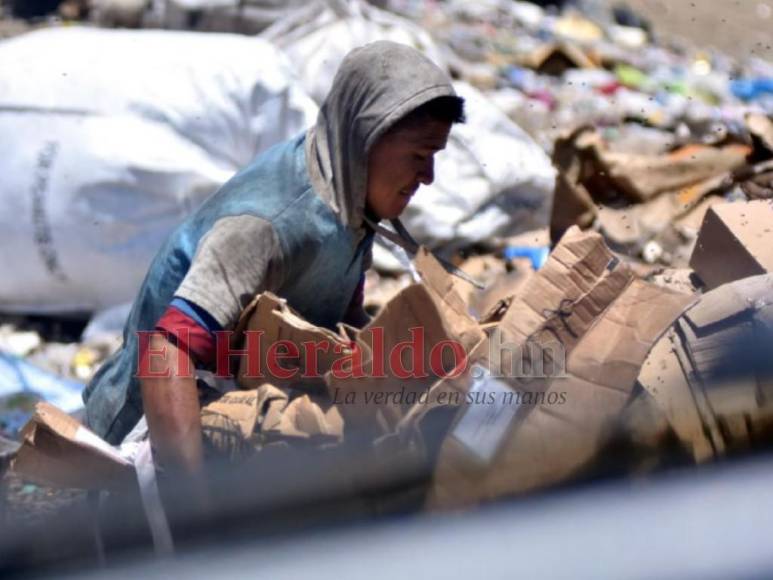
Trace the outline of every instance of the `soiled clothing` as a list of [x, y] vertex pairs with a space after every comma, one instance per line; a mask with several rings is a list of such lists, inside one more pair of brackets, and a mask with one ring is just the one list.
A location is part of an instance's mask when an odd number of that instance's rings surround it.
[[308, 321], [321, 326], [332, 327], [342, 319], [354, 295], [372, 247], [372, 232], [360, 236], [339, 221], [336, 215], [311, 187], [305, 161], [304, 136], [269, 150], [231, 180], [180, 226], [167, 241], [152, 263], [124, 328], [124, 346], [103, 365], [84, 393], [88, 426], [111, 443], [119, 442], [138, 421], [143, 412], [137, 371], [139, 352], [138, 331], [152, 331], [175, 296], [191, 301], [200, 307], [225, 329], [233, 328], [242, 310], [258, 291], [271, 290], [281, 296]]
[[201, 353], [195, 363], [206, 365], [207, 333], [234, 327], [242, 310], [258, 292], [269, 290], [281, 297], [312, 324], [332, 328], [361, 296], [361, 277], [371, 261], [373, 230], [365, 223], [368, 150], [386, 130], [406, 114], [436, 97], [455, 95], [447, 75], [414, 49], [389, 42], [377, 42], [351, 52], [342, 63], [315, 126], [302, 136], [266, 151], [213, 195], [170, 236], [153, 261], [124, 328], [122, 348], [104, 364], [84, 392], [87, 424], [110, 443], [120, 442], [143, 414], [137, 367], [140, 354], [138, 332], [174, 328], [190, 324]]

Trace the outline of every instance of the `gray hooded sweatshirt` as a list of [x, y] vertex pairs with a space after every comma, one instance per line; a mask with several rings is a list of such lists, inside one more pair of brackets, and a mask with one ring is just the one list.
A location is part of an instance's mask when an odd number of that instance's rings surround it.
[[[213, 366], [215, 351], [215, 331], [233, 328], [244, 308], [257, 293], [269, 290], [286, 299], [289, 305], [314, 324], [332, 328], [360, 298], [363, 273], [370, 263], [373, 232], [365, 223], [368, 152], [378, 138], [400, 118], [433, 98], [455, 94], [447, 76], [422, 54], [406, 46], [383, 41], [354, 50], [344, 59], [314, 127], [302, 136], [269, 149], [225, 184], [171, 235], [153, 261], [125, 326], [123, 347], [104, 364], [84, 392], [89, 427], [112, 443], [118, 443], [131, 430], [143, 413], [137, 370], [139, 347], [138, 331], [167, 330], [190, 350], [199, 366]], [[167, 323], [170, 303], [197, 325], [193, 332], [183, 335]]]

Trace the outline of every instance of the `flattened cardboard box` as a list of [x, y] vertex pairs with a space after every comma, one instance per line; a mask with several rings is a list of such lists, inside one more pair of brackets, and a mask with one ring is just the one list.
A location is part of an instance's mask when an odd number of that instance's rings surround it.
[[[602, 446], [607, 425], [622, 409], [628, 400], [641, 364], [655, 339], [687, 303], [685, 299], [635, 280], [567, 356], [566, 377], [515, 384], [494, 378], [492, 387], [484, 381], [479, 389], [503, 388], [503, 384], [512, 389], [511, 398], [530, 393], [532, 403], [517, 406], [497, 448], [489, 452], [491, 460], [487, 463], [470, 454], [475, 442], [464, 441], [464, 431], [457, 431], [465, 418], [464, 413], [441, 449], [434, 488], [428, 503], [435, 507], [456, 505], [459, 501], [475, 501], [525, 492], [569, 480], [593, 460]], [[641, 331], [635, 326], [640, 315], [648, 318], [648, 329]], [[484, 427], [496, 431], [496, 423]], [[465, 413], [476, 407], [470, 405]]]
[[[493, 365], [502, 375], [519, 375], [517, 369], [512, 369], [513, 359], [505, 354], [529, 354], [530, 349], [521, 348], [529, 341], [538, 346], [543, 346], [550, 342], [565, 341], [561, 348], [571, 347], [578, 337], [576, 324], [571, 328], [567, 323], [567, 317], [580, 312], [594, 300], [608, 301], [626, 286], [633, 278], [633, 274], [626, 268], [607, 250], [598, 234], [580, 232], [579, 228], [574, 227], [569, 230], [551, 255], [547, 263], [528, 283], [512, 302], [498, 325], [500, 341], [508, 347], [493, 350], [494, 357], [489, 356], [491, 339], [486, 342], [486, 348], [479, 346], [470, 357], [472, 362], [485, 362]], [[453, 391], [467, 392], [472, 380], [468, 377], [458, 381], [446, 381], [434, 387], [432, 391], [441, 391], [447, 388]], [[423, 415], [422, 409], [413, 409], [411, 414], [415, 419]], [[583, 306], [575, 308], [584, 295]], [[587, 315], [582, 318], [587, 324]]]
[[[680, 294], [635, 280], [631, 271], [611, 254], [598, 234], [583, 234], [574, 228], [570, 229], [545, 265], [531, 280], [514, 301], [500, 324], [501, 339], [526, 359], [533, 376], [537, 356], [542, 356], [552, 372], [530, 378], [518, 375], [512, 360], [497, 354], [498, 347], [491, 350], [491, 338], [475, 352], [477, 364], [488, 372], [477, 378], [470, 374], [434, 385], [429, 405], [415, 411], [401, 427], [411, 430], [430, 410], [442, 391], [464, 393], [468, 396], [441, 448], [428, 505], [433, 508], [451, 507], [524, 492], [568, 480], [590, 462], [600, 449], [608, 420], [618, 414], [629, 398], [640, 367], [654, 342], [694, 298], [689, 295]], [[564, 350], [565, 366], [561, 364], [558, 345]], [[534, 355], [533, 343], [539, 347]]]
[[707, 211], [698, 236], [697, 242], [690, 261], [690, 265], [706, 285], [707, 289], [714, 289], [726, 283], [752, 276], [773, 272], [773, 201], [757, 200], [748, 202], [739, 202], [716, 204]]

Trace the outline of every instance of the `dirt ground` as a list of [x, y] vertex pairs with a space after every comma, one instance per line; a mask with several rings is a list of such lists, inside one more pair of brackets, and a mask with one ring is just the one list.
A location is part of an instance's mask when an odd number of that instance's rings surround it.
[[698, 48], [715, 48], [737, 58], [753, 55], [773, 62], [773, 1], [763, 2], [756, 0], [608, 0], [609, 5], [625, 4], [651, 22], [654, 32], [658, 36], [682, 38]]

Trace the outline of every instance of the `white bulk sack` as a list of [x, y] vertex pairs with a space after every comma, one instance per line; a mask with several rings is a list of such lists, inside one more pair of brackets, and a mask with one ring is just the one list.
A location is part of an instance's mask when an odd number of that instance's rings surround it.
[[[547, 226], [554, 182], [554, 171], [548, 157], [538, 144], [483, 94], [468, 84], [455, 82], [456, 91], [466, 99], [467, 123], [453, 128], [446, 150], [436, 156], [435, 183], [420, 189], [401, 219], [410, 231], [422, 243], [438, 248], [463, 245], [499, 235], [509, 235]], [[335, 72], [344, 56], [354, 48], [379, 40], [390, 40], [412, 46], [420, 50], [442, 68], [446, 68], [442, 56], [443, 52], [424, 31], [405, 19], [382, 11], [359, 0], [317, 0], [304, 10], [300, 10], [273, 25], [263, 35], [285, 51], [298, 70], [305, 89], [320, 104], [331, 87]], [[375, 256], [377, 266], [391, 268], [380, 251]]]
[[456, 93], [465, 99], [466, 122], [453, 127], [446, 149], [436, 155], [435, 182], [430, 186], [420, 188], [401, 218], [411, 233], [422, 243], [436, 247], [447, 246], [457, 247], [488, 239], [494, 236], [508, 236], [548, 226], [555, 178], [555, 174], [549, 158], [539, 145], [481, 92], [465, 82], [454, 82]]
[[285, 51], [298, 71], [305, 90], [320, 105], [328, 93], [339, 64], [352, 49], [379, 40], [389, 40], [414, 47], [424, 53], [435, 62], [445, 68], [440, 50], [425, 30], [407, 20], [357, 0], [312, 0], [306, 7], [298, 9], [279, 20], [260, 35]]
[[264, 40], [231, 35], [149, 31], [115, 31], [81, 28], [44, 29], [0, 43], [0, 211], [0, 270], [0, 311], [53, 312], [100, 309], [132, 300], [153, 256], [167, 235], [212, 192], [265, 148], [298, 134], [315, 121], [317, 108], [299, 86], [282, 54]]

